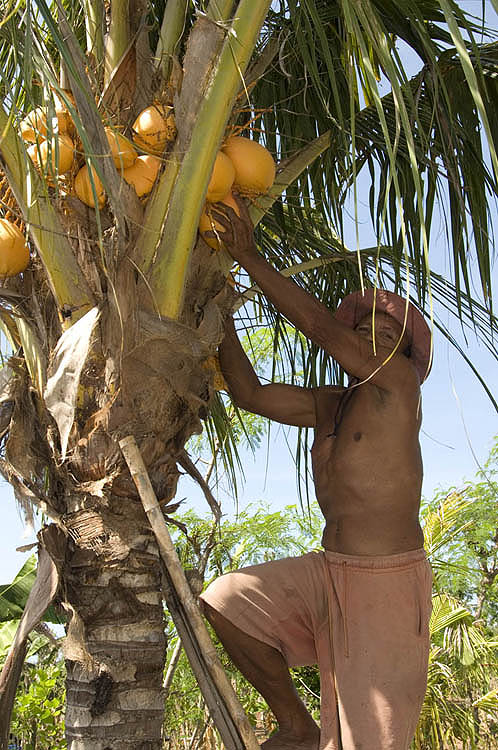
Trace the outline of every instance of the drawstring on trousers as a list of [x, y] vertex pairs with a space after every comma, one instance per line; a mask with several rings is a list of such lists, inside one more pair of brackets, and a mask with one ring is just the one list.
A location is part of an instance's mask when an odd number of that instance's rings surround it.
[[327, 582], [327, 593], [329, 621], [329, 633], [330, 647], [333, 653], [334, 646], [333, 641], [333, 620], [332, 597], [334, 594], [338, 603], [342, 621], [345, 657], [349, 659], [349, 645], [347, 617], [348, 591], [349, 576], [346, 561], [342, 561], [343, 602], [340, 597], [333, 579], [325, 553], [322, 553], [323, 564], [325, 569], [325, 579]]

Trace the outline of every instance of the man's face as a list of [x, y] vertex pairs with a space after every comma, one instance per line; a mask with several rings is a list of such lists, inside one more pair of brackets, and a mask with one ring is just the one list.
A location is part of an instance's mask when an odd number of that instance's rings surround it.
[[372, 343], [375, 334], [375, 345], [383, 347], [391, 351], [396, 347], [398, 352], [403, 353], [409, 347], [410, 343], [406, 330], [401, 338], [403, 328], [399, 322], [388, 314], [383, 312], [376, 312], [374, 319], [371, 311], [356, 324], [355, 331], [361, 336]]

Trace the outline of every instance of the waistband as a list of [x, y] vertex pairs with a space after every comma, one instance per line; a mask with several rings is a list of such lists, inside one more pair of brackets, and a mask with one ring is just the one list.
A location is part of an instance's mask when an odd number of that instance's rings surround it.
[[344, 554], [327, 550], [323, 550], [324, 557], [329, 564], [352, 568], [377, 569], [384, 569], [399, 568], [411, 565], [428, 559], [424, 548], [420, 548], [415, 550], [389, 555], [352, 555]]

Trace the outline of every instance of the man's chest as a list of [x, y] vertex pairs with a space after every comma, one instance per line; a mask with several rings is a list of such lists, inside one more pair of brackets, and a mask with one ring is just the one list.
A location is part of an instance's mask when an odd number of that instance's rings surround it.
[[343, 438], [347, 435], [357, 443], [360, 438], [357, 433], [370, 432], [372, 428], [382, 430], [383, 426], [381, 421], [390, 407], [389, 400], [381, 393], [377, 387], [367, 383], [351, 385], [340, 392], [329, 393], [324, 389], [317, 400], [315, 439], [315, 444], [320, 445], [329, 439], [336, 440]]

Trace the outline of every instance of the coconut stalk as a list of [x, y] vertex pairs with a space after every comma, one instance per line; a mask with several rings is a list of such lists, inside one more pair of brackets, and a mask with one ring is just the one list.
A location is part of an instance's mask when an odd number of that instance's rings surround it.
[[191, 133], [190, 146], [182, 162], [169, 203], [168, 211], [161, 238], [157, 247], [157, 260], [152, 269], [149, 279], [151, 290], [161, 315], [176, 319], [180, 314], [190, 254], [195, 240], [204, 197], [206, 192], [214, 162], [239, 86], [270, 4], [269, 0], [240, 0], [230, 31], [226, 36], [210, 85], [201, 104]]
[[46, 269], [50, 285], [55, 298], [62, 322], [66, 327], [75, 322], [95, 304], [89, 287], [75, 257], [56, 212], [48, 199], [43, 198], [44, 188], [42, 180], [36, 173], [27, 156], [23, 145], [4, 110], [0, 106], [0, 131], [2, 135], [0, 143], [0, 155], [3, 168], [8, 178], [10, 186], [22, 213], [40, 257]]

